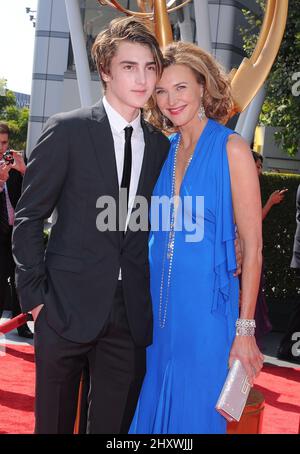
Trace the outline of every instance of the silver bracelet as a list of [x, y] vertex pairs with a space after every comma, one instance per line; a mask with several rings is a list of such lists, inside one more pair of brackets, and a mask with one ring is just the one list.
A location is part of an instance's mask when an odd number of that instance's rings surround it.
[[254, 336], [255, 334], [255, 332], [256, 324], [254, 319], [237, 319], [235, 326], [236, 326], [236, 336]]

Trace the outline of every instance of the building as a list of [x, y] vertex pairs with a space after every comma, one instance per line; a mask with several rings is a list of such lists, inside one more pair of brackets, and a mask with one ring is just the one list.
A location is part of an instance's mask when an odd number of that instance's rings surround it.
[[16, 98], [16, 103], [17, 107], [22, 108], [26, 107], [29, 108], [30, 106], [30, 95], [18, 92], [14, 92], [14, 94]]
[[274, 135], [276, 129], [272, 127], [267, 127], [261, 126], [256, 129], [255, 140], [255, 148], [258, 152], [263, 154], [264, 157], [263, 170], [281, 173], [294, 174], [300, 174], [300, 151], [294, 157], [290, 157], [277, 146], [275, 142]]

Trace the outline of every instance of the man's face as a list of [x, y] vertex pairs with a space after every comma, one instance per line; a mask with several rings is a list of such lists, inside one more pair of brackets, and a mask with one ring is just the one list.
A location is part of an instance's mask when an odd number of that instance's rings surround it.
[[2, 159], [3, 155], [7, 150], [8, 149], [9, 141], [8, 134], [2, 133], [0, 133], [0, 160]]
[[149, 47], [141, 44], [127, 41], [120, 43], [117, 51], [111, 62], [109, 74], [101, 74], [106, 84], [106, 96], [108, 101], [112, 106], [116, 110], [125, 118], [131, 115], [134, 111], [138, 110], [144, 106], [152, 94], [157, 80], [155, 60]]

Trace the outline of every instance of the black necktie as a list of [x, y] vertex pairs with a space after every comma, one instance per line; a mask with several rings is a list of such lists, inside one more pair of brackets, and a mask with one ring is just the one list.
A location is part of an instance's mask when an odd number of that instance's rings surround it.
[[0, 191], [0, 231], [3, 235], [8, 233], [10, 229], [8, 215], [7, 205], [6, 200], [5, 189], [4, 187], [1, 193]]
[[121, 188], [126, 189], [127, 189], [127, 211], [128, 209], [129, 194], [130, 184], [131, 175], [132, 161], [132, 157], [131, 138], [133, 130], [133, 128], [131, 127], [127, 127], [124, 129], [125, 133], [125, 137], [124, 158], [123, 173], [122, 177]]

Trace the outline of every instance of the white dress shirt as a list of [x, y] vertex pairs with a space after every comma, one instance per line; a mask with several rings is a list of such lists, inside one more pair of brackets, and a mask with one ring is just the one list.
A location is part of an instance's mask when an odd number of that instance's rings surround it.
[[131, 138], [132, 158], [132, 163], [128, 207], [128, 214], [126, 222], [125, 231], [127, 228], [129, 219], [135, 198], [138, 186], [143, 161], [145, 144], [143, 130], [141, 124], [141, 113], [130, 123], [126, 120], [110, 105], [105, 96], [103, 99], [103, 103], [110, 125], [114, 143], [114, 147], [117, 170], [119, 186], [120, 187], [123, 173], [125, 138], [125, 133], [124, 129], [128, 126], [132, 126], [133, 130]]

